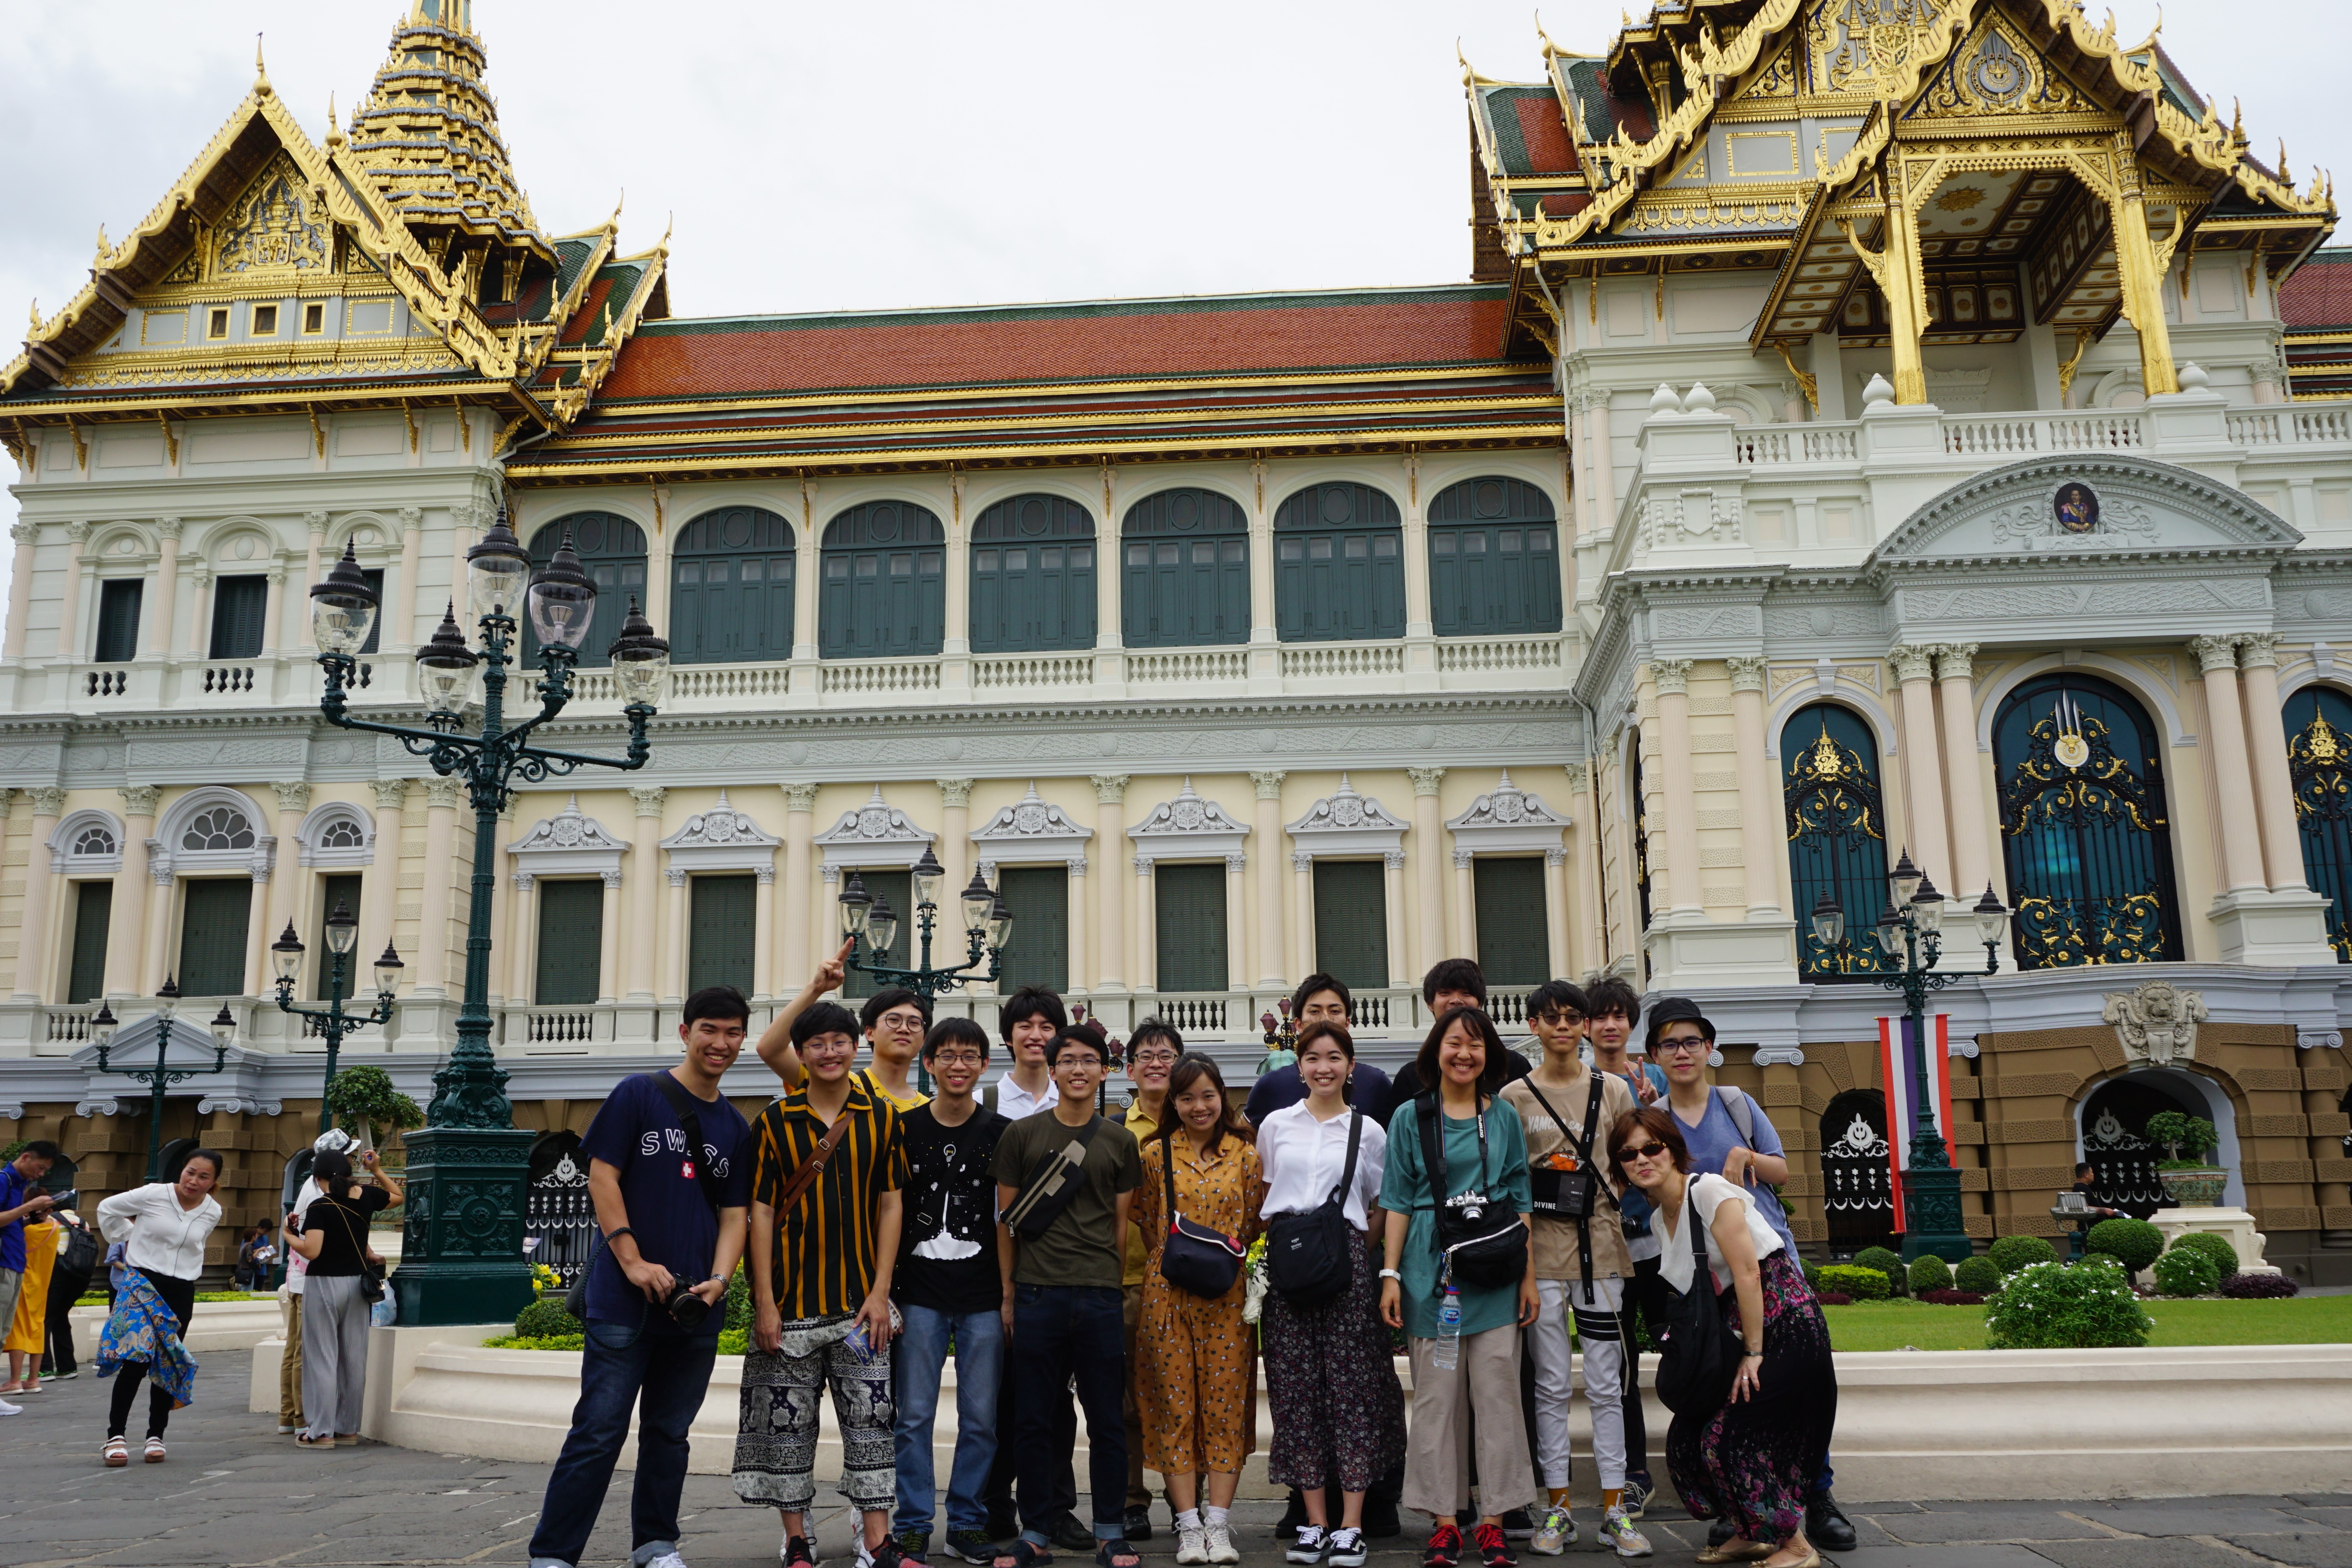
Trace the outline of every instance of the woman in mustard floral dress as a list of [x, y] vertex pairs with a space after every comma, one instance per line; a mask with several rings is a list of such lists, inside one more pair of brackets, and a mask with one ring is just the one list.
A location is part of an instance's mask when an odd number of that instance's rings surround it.
[[[1170, 1228], [1167, 1173], [1173, 1165], [1176, 1208], [1186, 1219], [1248, 1243], [1256, 1234], [1261, 1169], [1255, 1147], [1235, 1127], [1217, 1066], [1204, 1056], [1187, 1054], [1171, 1074], [1161, 1129], [1143, 1146], [1143, 1181], [1136, 1195], [1135, 1220], [1150, 1249], [1142, 1295], [1135, 1378], [1147, 1467], [1162, 1473], [1179, 1532], [1178, 1563], [1238, 1563], [1227, 1518], [1244, 1460], [1255, 1446], [1254, 1335], [1243, 1317], [1246, 1273], [1221, 1298], [1204, 1300], [1170, 1283], [1159, 1267]], [[1195, 1477], [1206, 1475], [1205, 1499], [1197, 1497]]]

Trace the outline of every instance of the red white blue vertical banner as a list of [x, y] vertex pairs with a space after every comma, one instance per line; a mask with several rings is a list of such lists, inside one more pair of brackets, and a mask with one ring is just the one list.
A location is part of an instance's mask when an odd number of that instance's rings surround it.
[[[1878, 1019], [1887, 1117], [1886, 1139], [1889, 1148], [1895, 1232], [1906, 1232], [1904, 1175], [1908, 1164], [1912, 1137], [1920, 1122], [1917, 1078], [1913, 1068], [1914, 1033], [1907, 1015]], [[1937, 1012], [1927, 1022], [1928, 1041], [1926, 1061], [1927, 1092], [1932, 1097], [1933, 1116], [1952, 1166], [1958, 1165], [1953, 1141], [1948, 1063], [1948, 1016]]]

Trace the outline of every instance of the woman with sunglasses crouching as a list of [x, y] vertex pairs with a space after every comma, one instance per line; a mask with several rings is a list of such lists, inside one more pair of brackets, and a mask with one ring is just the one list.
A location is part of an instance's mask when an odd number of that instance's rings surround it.
[[[1699, 1287], [1717, 1298], [1725, 1323], [1739, 1334], [1745, 1348], [1725, 1405], [1712, 1413], [1678, 1412], [1667, 1434], [1666, 1457], [1673, 1483], [1695, 1519], [1727, 1518], [1737, 1529], [1727, 1542], [1699, 1553], [1700, 1563], [1762, 1562], [1766, 1568], [1817, 1568], [1822, 1560], [1804, 1532], [1806, 1498], [1822, 1469], [1835, 1415], [1836, 1386], [1827, 1325], [1796, 1260], [1740, 1188], [1715, 1174], [1692, 1175], [1689, 1151], [1674, 1117], [1662, 1107], [1645, 1107], [1621, 1117], [1610, 1133], [1610, 1153], [1629, 1184], [1641, 1190], [1655, 1209], [1663, 1281], [1680, 1293]], [[1690, 1222], [1693, 1208], [1701, 1226], [1710, 1279], [1696, 1281]]]

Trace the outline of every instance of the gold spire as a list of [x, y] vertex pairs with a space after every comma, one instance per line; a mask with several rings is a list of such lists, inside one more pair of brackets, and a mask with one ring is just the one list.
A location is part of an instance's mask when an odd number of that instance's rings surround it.
[[38, 308], [37, 296], [31, 300], [30, 316], [30, 324], [32, 331], [37, 333], [43, 326], [43, 317]]
[[257, 31], [256, 63], [256, 78], [253, 89], [257, 95], [268, 96], [272, 90], [267, 73], [263, 52], [263, 35]]

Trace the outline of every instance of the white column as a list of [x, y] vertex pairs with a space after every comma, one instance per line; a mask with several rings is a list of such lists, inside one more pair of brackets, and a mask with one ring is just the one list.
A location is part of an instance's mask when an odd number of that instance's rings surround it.
[[1123, 646], [1123, 612], [1121, 592], [1123, 581], [1124, 558], [1119, 517], [1107, 507], [1097, 530], [1098, 546], [1096, 561], [1096, 585], [1097, 628], [1096, 648], [1114, 651]]
[[1443, 821], [1439, 792], [1445, 768], [1408, 768], [1415, 792], [1413, 841], [1411, 853], [1415, 873], [1414, 880], [1416, 950], [1412, 954], [1407, 974], [1423, 974], [1444, 956]]
[[1608, 393], [1604, 391], [1596, 392], [1590, 416], [1591, 439], [1592, 444], [1593, 511], [1595, 533], [1604, 532], [1613, 528], [1619, 510], [1614, 476]]
[[2202, 668], [2208, 712], [2208, 742], [2213, 758], [2217, 788], [2215, 809], [2223, 852], [2225, 892], [2267, 889], [2256, 811], [2248, 809], [2255, 799], [2238, 684], [2234, 639], [2210, 635], [2193, 639], [2191, 646]]
[[1569, 955], [1566, 849], [1555, 847], [1545, 850], [1545, 894], [1548, 943], [1548, 967], [1552, 977], [1566, 977], [1571, 969]]
[[449, 993], [452, 886], [456, 862], [457, 811], [467, 792], [464, 781], [454, 778], [436, 778], [426, 781], [427, 810], [425, 862], [419, 918], [417, 989], [420, 996], [441, 997]]
[[1571, 946], [1575, 969], [1580, 974], [1601, 969], [1605, 914], [1600, 895], [1599, 863], [1604, 841], [1601, 815], [1591, 791], [1591, 762], [1567, 763], [1564, 768], [1571, 800], [1570, 841], [1573, 848], [1576, 870], [1573, 881], [1572, 919], [1580, 940]]
[[1247, 939], [1246, 852], [1225, 856], [1227, 908], [1227, 956], [1228, 989], [1238, 992], [1249, 988], [1249, 956]]
[[1133, 989], [1140, 994], [1155, 989], [1156, 952], [1153, 945], [1156, 891], [1151, 859], [1139, 854], [1133, 858], [1135, 906], [1134, 949], [1132, 967]]
[[[1948, 798], [1954, 885], [1947, 890], [1951, 896], [1973, 904], [1990, 881], [1990, 841], [1975, 734], [1972, 685], [1972, 659], [1977, 644], [1942, 644], [1937, 657], [1946, 784]], [[1810, 912], [1795, 911], [1801, 920]]]
[[1694, 661], [1685, 659], [1653, 660], [1663, 764], [1666, 847], [1668, 853], [1668, 909], [1677, 914], [1703, 910], [1687, 678]]
[[[619, 968], [619, 946], [622, 918], [622, 897], [623, 873], [617, 870], [602, 872], [603, 891], [598, 999], [602, 1004], [618, 1000], [617, 972]], [[650, 938], [650, 932], [640, 936], [639, 946]]]
[[663, 998], [672, 1001], [683, 1000], [688, 966], [688, 875], [685, 870], [672, 867], [666, 873], [668, 890], [667, 932], [664, 951]]
[[20, 519], [11, 525], [10, 533], [16, 546], [9, 593], [5, 641], [0, 643], [0, 656], [15, 658], [24, 655], [30, 607], [31, 580], [40, 525]]
[[[1097, 902], [1097, 989], [1108, 994], [1127, 989], [1127, 981], [1122, 972], [1125, 951], [1122, 910], [1114, 873]], [[1097, 830], [1097, 855], [1107, 866], [1115, 868], [1127, 852], [1123, 804], [1129, 775], [1094, 775], [1089, 777], [1098, 802]], [[1149, 888], [1148, 872], [1139, 880]]]
[[1957, 891], [1952, 884], [1952, 863], [1948, 852], [1934, 701], [1932, 664], [1937, 644], [1906, 644], [1895, 649], [1893, 659], [1899, 677], [1904, 736], [1904, 768], [1910, 817], [1909, 849], [1915, 863], [1948, 894]]
[[195, 594], [192, 604], [191, 627], [185, 648], [188, 655], [196, 658], [206, 657], [209, 652], [210, 611], [214, 586], [214, 573], [208, 565], [200, 563], [191, 575]]
[[156, 527], [160, 538], [159, 559], [155, 571], [155, 590], [143, 612], [146, 620], [144, 643], [146, 653], [167, 655], [172, 650], [171, 637], [174, 620], [180, 542], [184, 527], [180, 517], [158, 517]]
[[1408, 504], [1402, 517], [1402, 539], [1406, 622], [1405, 633], [1408, 638], [1433, 636], [1433, 623], [1427, 527], [1420, 486], [1420, 464], [1417, 455], [1406, 458]]
[[[402, 541], [393, 622], [379, 638], [381, 648], [412, 648], [421, 641], [417, 633], [417, 612], [420, 594], [419, 574], [423, 517], [421, 507], [401, 507]], [[459, 584], [453, 584], [453, 593]]]
[[58, 875], [54, 870], [47, 841], [61, 815], [66, 791], [52, 786], [30, 790], [32, 803], [27, 841], [23, 912], [20, 919], [19, 953], [14, 981], [14, 996], [18, 1001], [45, 999], [52, 979], [46, 961], [48, 946], [50, 912], [58, 898]]
[[2238, 652], [2246, 711], [2248, 737], [2269, 885], [2275, 891], [2305, 891], [2305, 873], [2286, 750], [2282, 705], [2277, 693], [2275, 635], [2264, 633], [2240, 637]]
[[1254, 833], [1257, 856], [1258, 935], [1259, 987], [1277, 988], [1286, 984], [1281, 882], [1283, 831], [1281, 811], [1281, 786], [1287, 774], [1280, 769], [1251, 772], [1257, 801]]
[[[276, 940], [285, 926], [296, 917], [295, 898], [304, 876], [299, 870], [298, 834], [301, 821], [310, 803], [311, 785], [301, 781], [278, 781], [271, 784], [278, 804], [276, 860], [282, 875], [275, 879], [267, 908], [256, 910], [261, 917], [257, 922], [271, 941]], [[362, 960], [373, 960], [380, 949], [357, 955]], [[248, 986], [256, 982], [249, 976]]]
[[1316, 969], [1316, 934], [1314, 915], [1313, 857], [1310, 852], [1293, 851], [1289, 856], [1293, 875], [1293, 921], [1289, 966], [1291, 976], [1300, 979]]
[[1388, 985], [1392, 989], [1411, 987], [1404, 909], [1405, 897], [1403, 871], [1407, 858], [1402, 849], [1385, 852], [1383, 862], [1383, 887], [1385, 906], [1385, 927], [1388, 955]]
[[[635, 939], [628, 945], [625, 964], [625, 994], [634, 1000], [653, 998], [656, 971], [656, 910], [661, 816], [667, 790], [662, 786], [632, 786], [628, 791], [635, 809], [635, 832], [630, 854], [631, 925]], [[675, 924], [665, 943], [669, 948], [660, 973], [674, 976], [683, 974], [682, 954], [675, 950], [684, 938], [684, 926]], [[681, 895], [673, 892], [674, 911]]]
[[774, 895], [782, 904], [782, 944], [776, 958], [775, 995], [795, 995], [815, 967], [810, 949], [811, 919], [815, 895], [813, 876], [813, 808], [818, 787], [815, 783], [789, 783], [782, 786], [787, 808], [782, 888]]
[[537, 906], [532, 895], [535, 883], [534, 874], [524, 870], [512, 873], [511, 882], [513, 891], [509, 907], [509, 973], [508, 997], [511, 1003], [526, 1004], [535, 1000], [535, 976], [532, 959], [536, 924]]
[[151, 784], [120, 787], [118, 792], [124, 803], [123, 864], [115, 880], [116, 896], [110, 916], [105, 988], [108, 996], [151, 996], [152, 984], [147, 980], [146, 912], [152, 897], [149, 841], [152, 834], [159, 788]]
[[273, 562], [268, 569], [265, 603], [263, 654], [272, 654], [282, 647], [280, 622], [282, 614], [283, 591], [288, 573], [283, 563]]
[[1741, 848], [1745, 866], [1747, 911], [1750, 920], [1779, 919], [1780, 862], [1786, 853], [1780, 824], [1781, 796], [1768, 753], [1764, 698], [1766, 660], [1760, 657], [1731, 657], [1725, 661], [1730, 673]]
[[1265, 503], [1263, 465], [1257, 465], [1256, 502], [1251, 515], [1249, 535], [1250, 644], [1270, 647], [1277, 643], [1275, 565], [1272, 545], [1270, 517]]
[[[260, 997], [268, 981], [268, 946], [276, 935], [266, 918], [273, 872], [257, 867], [252, 874], [253, 889], [249, 898], [246, 959], [240, 996]], [[290, 870], [286, 881], [293, 881]]]
[[[403, 779], [373, 781], [375, 798], [373, 860], [362, 881], [359, 946], [372, 961], [393, 938], [396, 912], [398, 874], [404, 801], [412, 781]], [[421, 954], [411, 954], [411, 957], [421, 965]]]
[[302, 596], [303, 613], [299, 617], [298, 645], [306, 648], [313, 645], [313, 633], [308, 611], [310, 590], [320, 582], [320, 567], [323, 538], [328, 527], [328, 514], [322, 510], [305, 514], [305, 523], [308, 535]]
[[1454, 873], [1454, 950], [1452, 956], [1475, 957], [1476, 949], [1474, 852], [1456, 847], [1452, 852]]
[[[1066, 859], [1066, 916], [1070, 925], [1067, 956], [1067, 982], [1071, 992], [1091, 992], [1093, 986], [1093, 936], [1088, 910], [1089, 894], [1087, 882], [1088, 858], [1083, 855]], [[960, 919], [955, 929], [961, 930]]]
[[766, 998], [774, 997], [775, 948], [776, 945], [775, 894], [776, 870], [772, 863], [756, 868], [755, 920], [752, 990], [756, 997]]
[[[794, 611], [793, 659], [815, 661], [819, 653], [819, 597], [821, 558], [821, 534], [814, 518], [815, 486], [803, 479], [801, 488], [803, 499], [802, 524], [795, 539]], [[787, 980], [795, 993], [806, 975], [795, 978], [788, 974]]]
[[[969, 779], [942, 779], [935, 781], [941, 800], [941, 831], [935, 852], [943, 869], [939, 942], [943, 942], [963, 931], [960, 895], [970, 878], [972, 849], [969, 829], [970, 798], [975, 780]], [[1071, 985], [1076, 985], [1074, 971]]]
[[[83, 591], [82, 549], [90, 525], [81, 520], [67, 524], [68, 549], [64, 590], [59, 608], [59, 623], [57, 656], [62, 660], [79, 662], [84, 657], [77, 634], [77, 621]], [[29, 574], [18, 580], [29, 593]], [[12, 594], [17, 590], [12, 583]]]
[[146, 926], [142, 947], [145, 965], [142, 995], [156, 995], [164, 978], [176, 974], [180, 954], [170, 939], [176, 903], [176, 876], [164, 867], [169, 863], [151, 859], [148, 868], [149, 896], [146, 907]]
[[[639, 603], [649, 621], [657, 628], [668, 626], [671, 576], [669, 562], [670, 540], [664, 527], [657, 525], [647, 539], [646, 580]], [[656, 518], [662, 519], [667, 487], [656, 487]]]
[[942, 653], [949, 658], [970, 653], [969, 623], [969, 570], [968, 531], [962, 511], [962, 482], [960, 473], [950, 476], [950, 517], [947, 523], [943, 580], [944, 601]]

